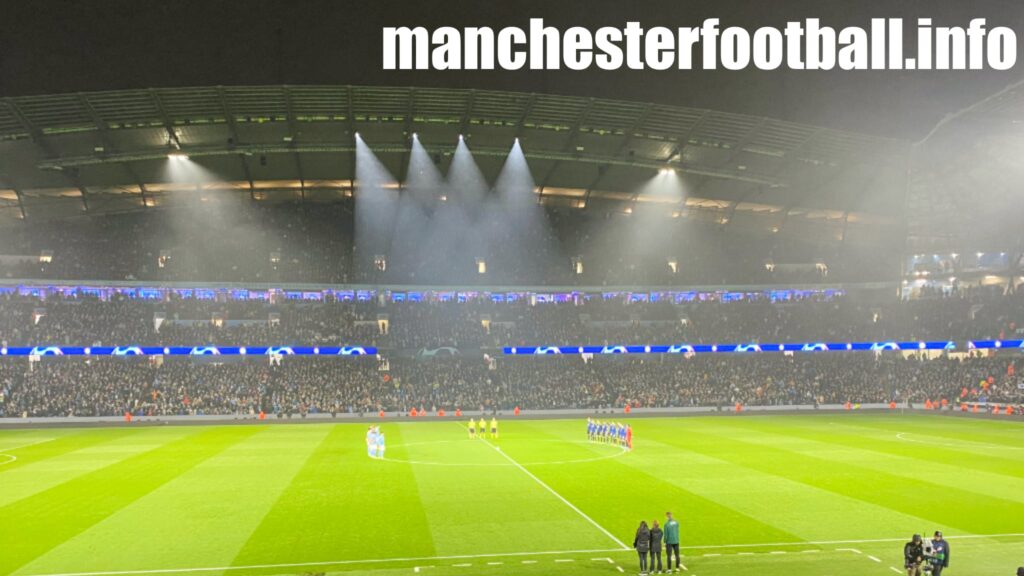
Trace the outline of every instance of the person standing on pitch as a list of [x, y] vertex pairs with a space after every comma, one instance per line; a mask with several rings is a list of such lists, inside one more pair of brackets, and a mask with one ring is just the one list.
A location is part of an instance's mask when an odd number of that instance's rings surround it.
[[481, 439], [486, 438], [486, 426], [487, 424], [482, 414], [481, 415], [478, 426], [479, 435]]
[[490, 432], [492, 438], [497, 439], [498, 437], [498, 423], [495, 416], [494, 418], [493, 415], [490, 424]]
[[650, 532], [650, 557], [649, 567], [652, 572], [662, 573], [662, 552], [663, 532], [659, 525], [658, 521], [654, 519]]
[[930, 558], [930, 562], [932, 566], [931, 576], [940, 576], [944, 568], [948, 567], [950, 554], [949, 543], [943, 539], [941, 531], [935, 531], [932, 541], [932, 549]]
[[376, 436], [377, 452], [376, 457], [380, 459], [384, 459], [385, 449], [385, 436], [382, 431], [378, 431]]
[[476, 425], [475, 421], [471, 418], [468, 423], [468, 427], [467, 427], [470, 440], [471, 439], [475, 437], [475, 431]]
[[905, 566], [908, 576], [922, 576], [922, 564], [924, 560], [924, 553], [922, 537], [918, 534], [914, 534], [911, 541], [904, 545]]
[[638, 554], [640, 566], [640, 574], [643, 575], [647, 574], [647, 559], [650, 546], [650, 532], [645, 521], [641, 521], [640, 525], [637, 531], [634, 539], [633, 546], [636, 550]]
[[376, 436], [375, 427], [371, 425], [368, 429], [366, 437], [366, 441], [368, 452], [369, 457], [374, 458], [376, 457], [377, 451]]
[[680, 543], [679, 524], [674, 518], [671, 512], [667, 512], [666, 515], [667, 520], [664, 526], [664, 540], [665, 544], [667, 561], [666, 568], [668, 572], [672, 572], [672, 564], [673, 552], [675, 556], [675, 569], [678, 573], [681, 569], [680, 550]]

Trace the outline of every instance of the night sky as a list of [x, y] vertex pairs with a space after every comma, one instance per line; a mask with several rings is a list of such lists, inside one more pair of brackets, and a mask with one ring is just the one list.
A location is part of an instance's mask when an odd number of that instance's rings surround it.
[[346, 84], [455, 87], [539, 92], [648, 101], [767, 116], [893, 137], [920, 138], [941, 118], [1024, 77], [1024, 58], [1010, 71], [901, 72], [707, 71], [395, 72], [381, 70], [381, 28], [385, 26], [526, 26], [530, 17], [541, 17], [557, 27], [615, 25], [637, 19], [643, 26], [696, 26], [706, 17], [721, 17], [723, 26], [784, 26], [786, 21], [817, 17], [830, 26], [858, 25], [867, 28], [871, 17], [932, 17], [935, 25], [967, 25], [971, 18], [988, 17], [990, 26], [1010, 26], [1018, 34], [1018, 50], [1024, 45], [1024, 4], [1019, 0], [981, 1], [692, 1], [562, 0], [493, 2], [480, 0], [367, 1], [169, 0], [154, 2], [147, 0], [4, 0], [0, 14], [0, 96], [82, 91], [205, 85], [290, 84]]

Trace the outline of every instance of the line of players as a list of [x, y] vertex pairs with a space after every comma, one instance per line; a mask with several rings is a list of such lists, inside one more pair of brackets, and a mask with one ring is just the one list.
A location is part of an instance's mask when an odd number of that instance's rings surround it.
[[588, 441], [598, 443], [615, 445], [624, 448], [628, 450], [632, 450], [633, 444], [633, 435], [632, 428], [628, 425], [614, 422], [595, 420], [589, 417], [587, 420], [587, 435]]
[[378, 426], [369, 426], [366, 436], [366, 442], [368, 451], [368, 455], [372, 458], [383, 459], [385, 452], [385, 436]]
[[[469, 438], [476, 438], [478, 433], [480, 438], [484, 438], [487, 431], [487, 423], [483, 417], [481, 417], [478, 424], [471, 418], [468, 423], [467, 427]], [[490, 423], [490, 438], [497, 439], [498, 437], [498, 422], [493, 416]]]

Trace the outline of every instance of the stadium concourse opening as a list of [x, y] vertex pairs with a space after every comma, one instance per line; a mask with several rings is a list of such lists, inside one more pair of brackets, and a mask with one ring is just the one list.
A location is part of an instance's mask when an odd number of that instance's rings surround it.
[[670, 573], [706, 576], [1003, 576], [1024, 562], [1024, 234], [1020, 204], [1024, 84], [1011, 76], [1024, 13], [1001, 6], [891, 3], [868, 15], [847, 5], [680, 3], [548, 2], [289, 3], [261, 0], [247, 10], [217, 2], [53, 4], [8, 7], [0, 50], [0, 576], [205, 575], [550, 576]]

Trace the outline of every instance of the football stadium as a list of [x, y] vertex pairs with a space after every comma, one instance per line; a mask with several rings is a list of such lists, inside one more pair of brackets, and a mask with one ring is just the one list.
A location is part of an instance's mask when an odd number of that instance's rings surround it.
[[[596, 72], [381, 72], [378, 56], [354, 55], [379, 49], [380, 26], [442, 25], [437, 4], [394, 14], [337, 3], [298, 6], [268, 1], [236, 23], [269, 40], [250, 43], [224, 21], [241, 3], [188, 3], [188, 14], [63, 6], [52, 14], [12, 11], [18, 42], [0, 43], [0, 554], [0, 573], [22, 576], [243, 575], [504, 575], [648, 574], [816, 576], [1012, 575], [1024, 561], [1024, 215], [1018, 195], [1024, 179], [1024, 82], [1009, 72], [880, 72], [769, 81], [765, 72], [638, 72], [628, 87]], [[349, 35], [342, 82], [312, 62], [326, 44], [315, 35], [344, 17]], [[639, 18], [622, 5], [598, 11], [597, 3], [568, 10], [571, 17]], [[474, 22], [522, 26], [507, 6]], [[73, 22], [92, 27], [58, 36], [29, 32]], [[102, 40], [132, 27], [123, 47]], [[553, 16], [551, 6], [518, 6]]]

